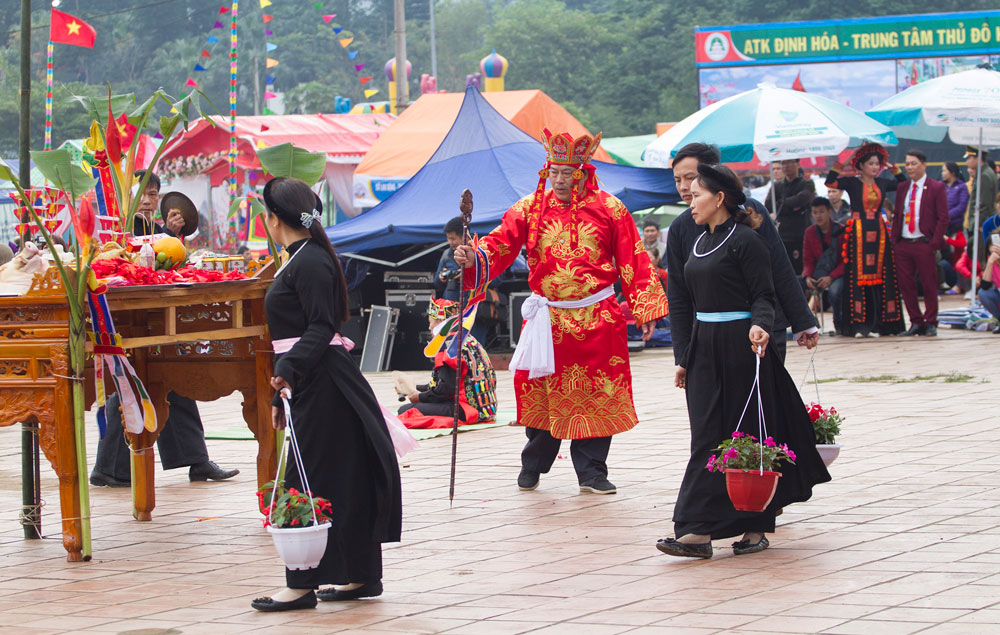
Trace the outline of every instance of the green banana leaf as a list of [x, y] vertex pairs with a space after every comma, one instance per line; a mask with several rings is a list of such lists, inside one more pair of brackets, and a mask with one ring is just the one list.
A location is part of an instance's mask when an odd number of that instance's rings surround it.
[[326, 154], [321, 152], [310, 152], [294, 146], [290, 142], [257, 150], [258, 159], [263, 169], [269, 174], [275, 177], [289, 177], [301, 180], [310, 186], [314, 185], [322, 176], [326, 165]]
[[84, 172], [80, 166], [72, 163], [71, 156], [68, 149], [58, 149], [46, 151], [31, 150], [30, 155], [39, 171], [57, 188], [70, 195], [74, 208], [78, 199], [88, 193], [97, 184], [97, 179]]

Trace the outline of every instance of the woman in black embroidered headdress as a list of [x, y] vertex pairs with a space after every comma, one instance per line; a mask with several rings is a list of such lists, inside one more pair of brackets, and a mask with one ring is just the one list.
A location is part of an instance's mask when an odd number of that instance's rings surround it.
[[[840, 176], [842, 166], [839, 162], [834, 164], [826, 179], [826, 186], [845, 190], [850, 196], [851, 218], [847, 221], [844, 241], [845, 284], [843, 293], [842, 334], [847, 336], [894, 335], [905, 331], [896, 270], [888, 227], [881, 214], [885, 194], [896, 189], [898, 183], [907, 179], [897, 166], [889, 164], [887, 151], [877, 143], [868, 143], [858, 148], [850, 159], [859, 176]], [[888, 165], [895, 178], [877, 177]]]
[[[813, 485], [831, 480], [818, 453], [812, 423], [793, 380], [786, 371], [770, 337], [774, 319], [775, 301], [768, 247], [753, 229], [762, 219], [742, 206], [746, 200], [738, 178], [727, 167], [698, 165], [699, 176], [691, 186], [693, 222], [704, 227], [684, 266], [684, 277], [691, 292], [697, 316], [686, 358], [675, 379], [675, 385], [685, 389], [691, 432], [691, 454], [673, 511], [674, 536], [657, 541], [657, 549], [671, 556], [709, 558], [713, 554], [712, 540], [743, 535], [732, 547], [736, 556], [763, 551], [770, 543], [764, 534], [774, 532], [777, 508], [810, 499]], [[756, 366], [755, 353], [760, 355], [760, 393], [768, 432], [777, 442], [786, 443], [796, 456], [795, 464], [779, 467], [782, 474], [774, 498], [764, 512], [736, 511], [728, 496], [724, 476], [706, 469], [712, 449], [730, 437], [740, 420], [746, 397], [754, 383]]]

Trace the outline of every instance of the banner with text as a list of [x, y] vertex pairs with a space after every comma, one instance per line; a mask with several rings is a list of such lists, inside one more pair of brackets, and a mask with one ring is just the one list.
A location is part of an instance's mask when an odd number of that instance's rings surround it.
[[995, 53], [1000, 45], [1000, 10], [989, 11], [895, 16], [832, 21], [820, 21], [701, 27], [695, 29], [697, 67], [711, 67], [923, 57], [988, 54]]

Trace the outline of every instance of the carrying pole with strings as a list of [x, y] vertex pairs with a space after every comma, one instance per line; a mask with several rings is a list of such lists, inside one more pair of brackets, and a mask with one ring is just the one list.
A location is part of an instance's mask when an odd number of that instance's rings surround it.
[[[459, 420], [461, 411], [460, 398], [464, 385], [462, 372], [464, 340], [465, 336], [464, 325], [464, 314], [467, 302], [463, 270], [463, 275], [460, 276], [460, 292], [459, 296], [456, 364], [456, 376], [453, 415], [451, 461], [449, 489], [449, 505], [453, 504], [455, 486], [457, 455], [457, 440]], [[462, 245], [467, 244], [470, 236], [469, 229], [473, 207], [473, 199], [471, 191], [466, 188], [462, 194], [460, 204], [463, 226]]]

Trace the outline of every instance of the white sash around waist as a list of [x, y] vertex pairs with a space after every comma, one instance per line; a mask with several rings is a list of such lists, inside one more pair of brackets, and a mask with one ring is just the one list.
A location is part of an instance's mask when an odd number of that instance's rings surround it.
[[595, 304], [614, 295], [613, 286], [608, 286], [592, 295], [578, 300], [566, 301], [551, 301], [540, 295], [532, 293], [522, 305], [521, 312], [526, 321], [523, 327], [509, 366], [511, 371], [522, 370], [528, 371], [531, 379], [547, 376], [555, 373], [554, 356], [554, 347], [550, 319], [549, 307], [568, 309], [579, 309]]

